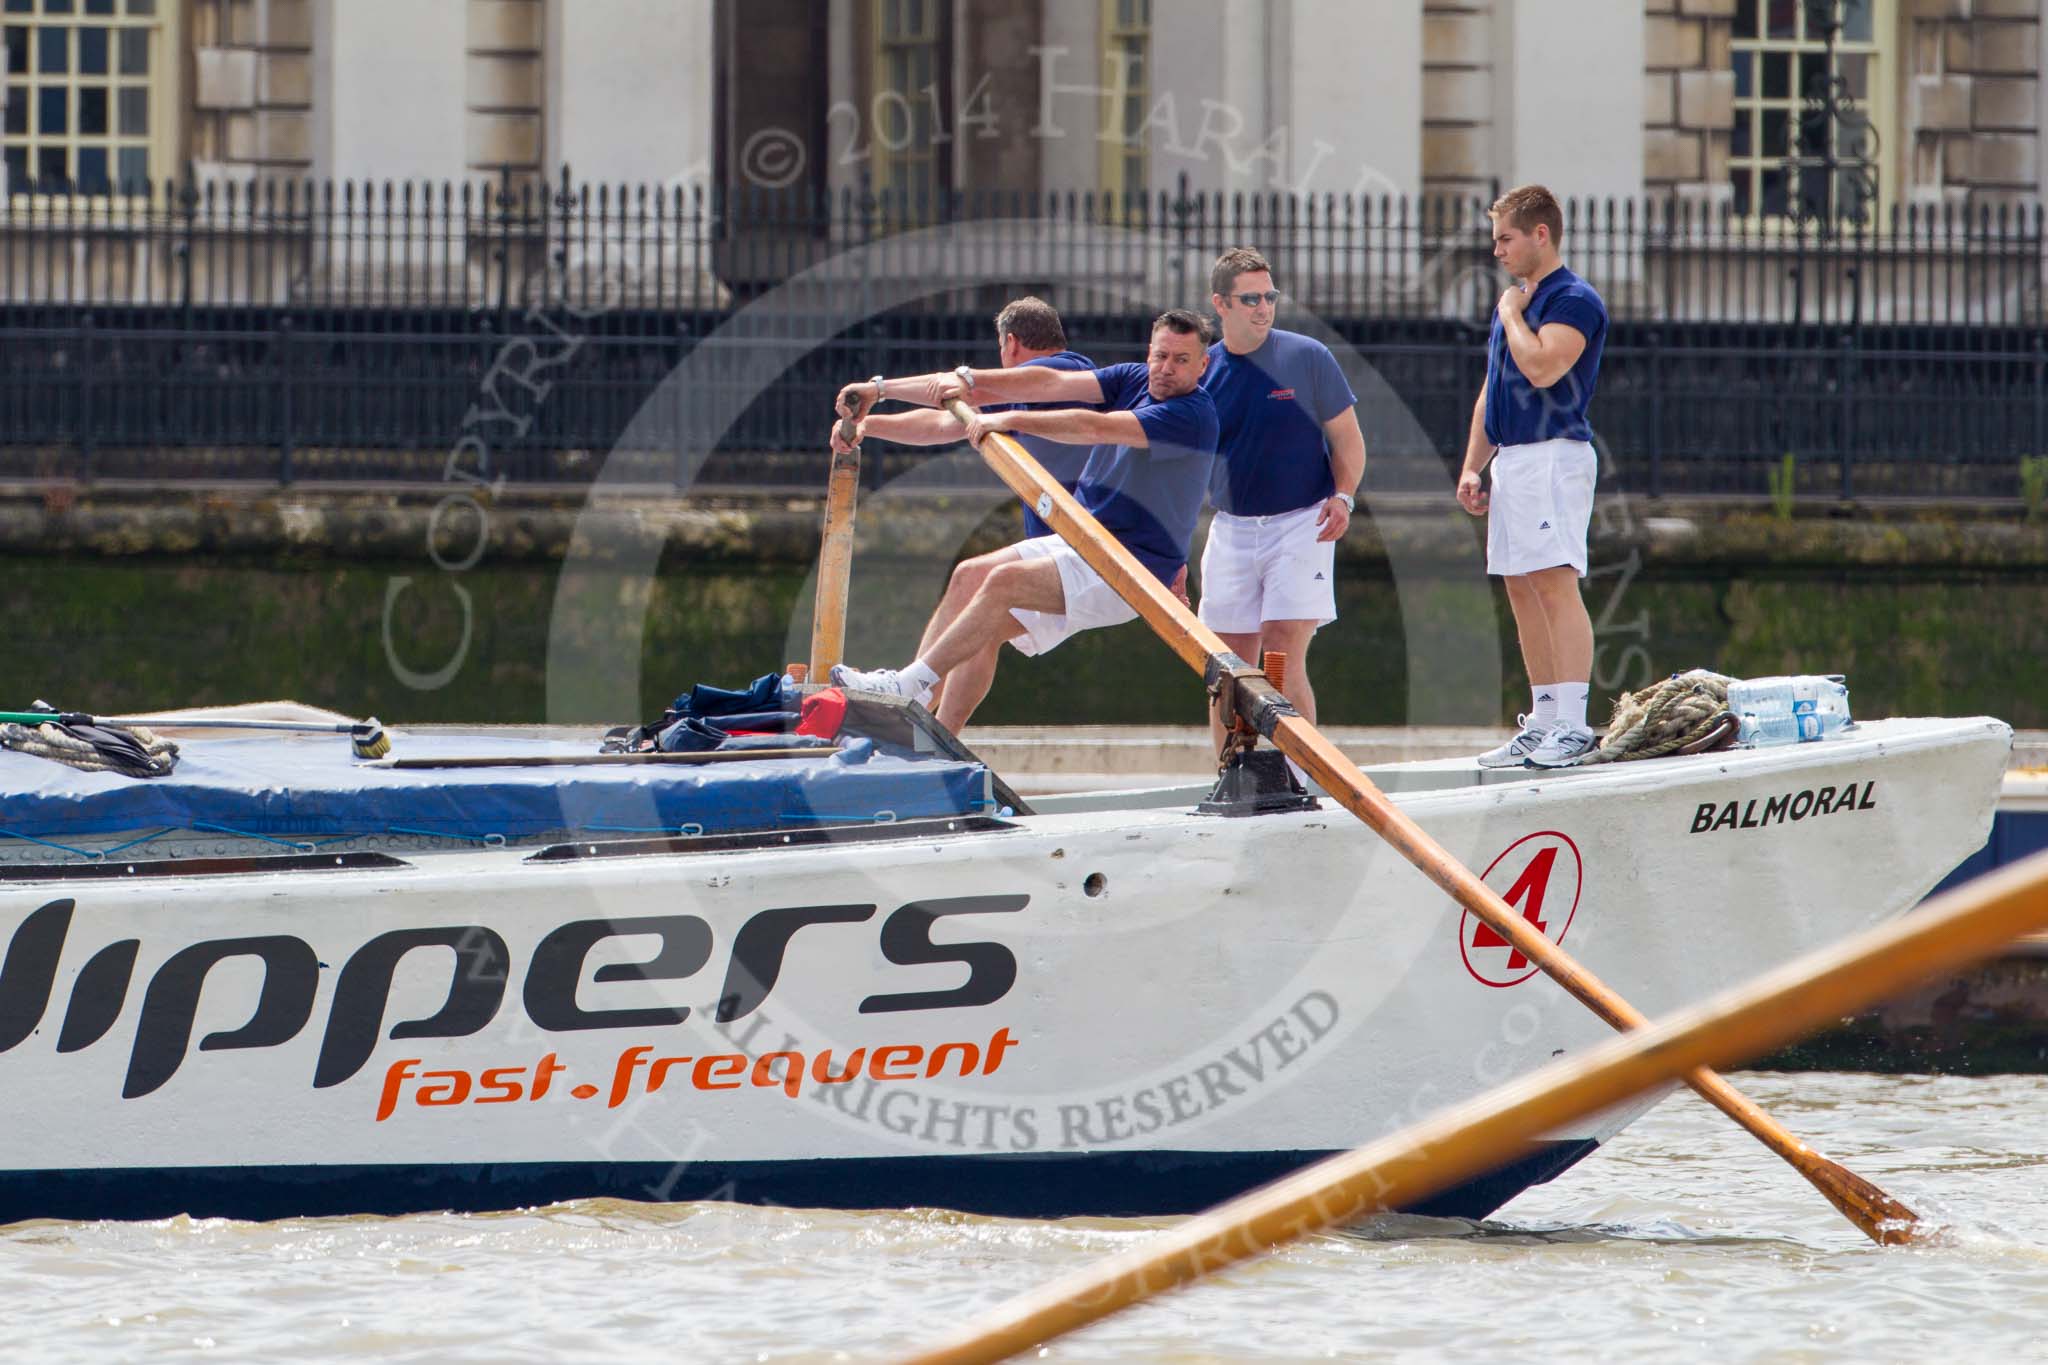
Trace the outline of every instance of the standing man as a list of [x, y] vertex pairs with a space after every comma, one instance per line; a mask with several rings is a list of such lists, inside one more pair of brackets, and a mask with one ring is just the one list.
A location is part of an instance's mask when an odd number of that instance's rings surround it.
[[[1023, 296], [1009, 302], [994, 318], [1000, 368], [1038, 367], [1088, 373], [1096, 368], [1091, 359], [1070, 349], [1060, 315], [1051, 304], [1034, 296]], [[962, 439], [965, 431], [949, 411], [921, 408], [868, 416], [859, 424], [860, 434], [907, 445], [924, 446], [948, 444]], [[955, 566], [942, 601], [919, 645], [920, 657], [935, 641], [937, 631], [956, 617], [998, 561], [992, 554], [972, 557]], [[1034, 435], [1019, 434], [1020, 443], [1070, 493], [1075, 492], [1092, 446], [1063, 444]], [[978, 704], [993, 677], [1000, 640], [967, 666], [960, 680]], [[1027, 504], [1023, 508], [1023, 539], [1028, 540], [1051, 533], [1049, 528]], [[845, 450], [836, 422], [829, 439], [834, 452]], [[918, 388], [912, 381], [897, 380], [898, 396], [907, 396]]]
[[[1487, 572], [1504, 578], [1532, 691], [1532, 710], [1518, 719], [1519, 732], [1507, 743], [1478, 757], [1481, 767], [1565, 767], [1577, 762], [1597, 744], [1586, 720], [1594, 635], [1579, 583], [1588, 573], [1587, 538], [1598, 468], [1587, 411], [1596, 383], [1609, 318], [1599, 294], [1560, 261], [1562, 213], [1552, 193], [1538, 184], [1511, 189], [1490, 207], [1495, 256], [1516, 280], [1500, 297], [1488, 342], [1487, 375], [1475, 407], [1456, 496], [1471, 515], [1487, 514]], [[1491, 495], [1480, 479], [1491, 461]]]
[[[1035, 406], [974, 415], [965, 433], [976, 446], [991, 431], [1036, 435], [1067, 444], [1095, 446], [1076, 488], [1077, 500], [1163, 583], [1172, 586], [1185, 570], [1187, 550], [1207, 488], [1216, 442], [1215, 407], [1199, 384], [1207, 362], [1208, 328], [1197, 315], [1175, 308], [1153, 322], [1147, 360], [1082, 372], [1033, 367], [970, 371], [965, 375], [870, 381], [874, 397], [906, 397], [936, 405], [952, 398]], [[1119, 624], [1137, 613], [1056, 534], [1021, 541], [985, 557], [989, 567], [964, 604], [949, 590], [928, 626], [918, 656], [902, 669], [857, 670], [835, 665], [833, 683], [925, 701], [942, 680], [945, 684], [936, 714], [946, 728], [959, 732], [987, 692], [1000, 644], [1006, 640], [1025, 655], [1047, 652], [1076, 631]], [[1081, 404], [1054, 411], [1036, 405]], [[842, 411], [850, 405], [850, 392], [841, 393]]]
[[[1317, 709], [1306, 660], [1310, 641], [1319, 628], [1335, 620], [1334, 547], [1348, 527], [1367, 456], [1351, 389], [1333, 354], [1319, 340], [1275, 327], [1278, 297], [1267, 260], [1256, 250], [1240, 247], [1222, 253], [1212, 268], [1212, 305], [1221, 323], [1221, 339], [1211, 347], [1204, 385], [1217, 405], [1220, 453], [1210, 480], [1215, 512], [1202, 562], [1200, 616], [1238, 656], [1257, 665], [1263, 649], [1285, 653], [1288, 663], [1282, 692], [1311, 724]], [[1212, 714], [1212, 732], [1220, 739], [1221, 721]]]

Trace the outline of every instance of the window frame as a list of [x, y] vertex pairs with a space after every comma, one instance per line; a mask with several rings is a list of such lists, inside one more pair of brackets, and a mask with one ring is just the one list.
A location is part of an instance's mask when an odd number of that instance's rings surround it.
[[[903, 195], [906, 215], [914, 218], [931, 216], [937, 202], [950, 188], [952, 131], [949, 126], [952, 79], [952, 0], [916, 0], [929, 18], [926, 28], [914, 34], [890, 35], [887, 24], [889, 8], [908, 5], [914, 0], [872, 0], [868, 14], [870, 34], [868, 133], [872, 150], [873, 189]], [[890, 71], [892, 56], [919, 48], [929, 49], [931, 77], [926, 84], [905, 92], [896, 85]], [[902, 147], [894, 145], [896, 115], [884, 112], [884, 100], [891, 96], [901, 101], [902, 117], [908, 120]], [[929, 166], [929, 190], [920, 208], [916, 187], [906, 181], [906, 172], [915, 166]], [[918, 133], [924, 116], [928, 116], [931, 135], [920, 144]]]
[[[1790, 210], [1800, 189], [1788, 181], [1785, 213], [1765, 213], [1762, 206], [1763, 173], [1786, 164], [1797, 144], [1806, 100], [1798, 78], [1800, 54], [1826, 52], [1825, 38], [1806, 38], [1806, 0], [1792, 0], [1798, 36], [1783, 39], [1735, 32], [1740, 10], [1730, 19], [1729, 69], [1732, 73], [1745, 55], [1751, 60], [1751, 95], [1734, 94], [1726, 184], [1730, 186], [1732, 217], [1747, 228], [1769, 235], [1791, 235], [1807, 230], [1808, 221]], [[1871, 36], [1867, 41], [1838, 37], [1837, 54], [1862, 56], [1866, 60], [1865, 95], [1858, 101], [1877, 139], [1876, 194], [1863, 224], [1834, 212], [1818, 224], [1824, 233], [1879, 233], [1897, 199], [1901, 159], [1896, 114], [1896, 94], [1904, 52], [1900, 37], [1897, 0], [1871, 0]], [[1792, 93], [1776, 99], [1762, 95], [1764, 53], [1787, 53]], [[1782, 108], [1787, 114], [1787, 152], [1777, 155], [1764, 154], [1763, 133], [1765, 111]], [[1747, 212], [1737, 206], [1732, 194], [1736, 174], [1749, 175], [1751, 195]], [[1735, 154], [1736, 127], [1750, 118], [1750, 152], [1744, 156]], [[1759, 32], [1768, 28], [1768, 0], [1756, 0]]]
[[[9, 90], [24, 90], [32, 107], [46, 88], [66, 91], [67, 131], [58, 135], [41, 131], [34, 106], [25, 111], [23, 133], [0, 133], [0, 148], [23, 148], [28, 187], [6, 176], [5, 202], [46, 207], [75, 202], [90, 204], [147, 202], [153, 186], [170, 179], [177, 146], [179, 32], [183, 8], [181, 0], [154, 0], [154, 14], [136, 14], [130, 8], [137, 0], [115, 0], [114, 14], [87, 13], [87, 0], [72, 0], [70, 13], [47, 13], [47, 0], [33, 0], [30, 11], [0, 10], [0, 29], [24, 29], [30, 36], [25, 71], [0, 77]], [[81, 39], [71, 35], [86, 28], [104, 28], [109, 32], [107, 71], [100, 76], [78, 71]], [[59, 81], [43, 79], [40, 31], [67, 29], [68, 69]], [[120, 133], [120, 92], [139, 86], [144, 90], [149, 131], [138, 136]], [[103, 88], [107, 93], [106, 132], [90, 135], [79, 131], [80, 91]], [[109, 161], [105, 190], [81, 189], [77, 172], [80, 150], [105, 148]], [[146, 70], [139, 82], [120, 71], [121, 34], [134, 30], [146, 34]], [[67, 165], [66, 188], [43, 189], [36, 165], [43, 149], [62, 147]], [[139, 147], [147, 152], [149, 169], [140, 189], [124, 189], [119, 166], [120, 151]]]
[[[1099, 0], [1099, 63], [1103, 94], [1098, 142], [1099, 154], [1098, 184], [1108, 203], [1121, 207], [1133, 196], [1149, 195], [1152, 166], [1149, 143], [1143, 131], [1143, 122], [1150, 110], [1154, 0]], [[1124, 83], [1124, 64], [1115, 59], [1125, 43], [1134, 41], [1142, 45], [1137, 78]], [[1136, 109], [1141, 130], [1135, 135], [1127, 131], [1129, 110]], [[1141, 184], [1130, 184], [1131, 162], [1139, 165]], [[1133, 17], [1129, 23], [1123, 22], [1119, 11], [1127, 5]]]

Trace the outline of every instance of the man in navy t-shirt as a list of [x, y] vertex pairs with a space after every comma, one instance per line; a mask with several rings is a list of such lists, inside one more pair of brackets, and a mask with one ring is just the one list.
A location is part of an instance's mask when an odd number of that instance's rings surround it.
[[[1334, 356], [1321, 341], [1274, 327], [1278, 297], [1267, 260], [1254, 249], [1235, 248], [1222, 254], [1211, 269], [1212, 302], [1221, 323], [1222, 337], [1211, 349], [1203, 386], [1218, 405], [1219, 453], [1210, 484], [1216, 510], [1202, 561], [1200, 616], [1240, 658], [1256, 661], [1264, 649], [1289, 657], [1282, 691], [1311, 724], [1317, 709], [1307, 666], [1308, 646], [1317, 629], [1335, 620], [1334, 547], [1347, 529], [1367, 456], [1355, 410], [1356, 398]], [[1212, 715], [1212, 731], [1220, 741], [1221, 721]]]
[[[1082, 371], [1021, 367], [881, 382], [874, 396], [1034, 405], [975, 414], [966, 431], [976, 445], [990, 431], [1035, 435], [1068, 445], [1093, 447], [1074, 492], [1078, 501], [1164, 584], [1178, 582], [1207, 486], [1218, 434], [1214, 403], [1200, 387], [1209, 338], [1204, 321], [1186, 310], [1171, 310], [1154, 321], [1146, 361]], [[1121, 623], [1137, 613], [1057, 535], [1030, 538], [962, 564], [926, 631], [918, 656], [902, 670], [833, 668], [834, 683], [926, 701], [942, 679], [937, 718], [950, 729], [959, 731], [986, 694], [1004, 640], [1028, 655], [1046, 652], [1076, 631]], [[1083, 404], [1056, 411], [1040, 405]]]
[[[1061, 317], [1052, 305], [1034, 296], [1023, 296], [1008, 303], [995, 317], [1000, 367], [1036, 366], [1069, 371], [1093, 371], [1093, 360], [1069, 349]], [[870, 415], [859, 423], [859, 435], [906, 445], [925, 446], [949, 444], [963, 439], [963, 427], [949, 412], [929, 408]], [[1075, 491], [1090, 448], [1065, 445], [1034, 436], [1020, 436], [1020, 442], [1070, 493]], [[1049, 533], [1049, 529], [1027, 505], [1023, 509], [1023, 535], [1027, 539]], [[835, 453], [845, 449], [835, 421], [829, 441]]]
[[[1500, 297], [1489, 339], [1486, 379], [1474, 411], [1456, 497], [1469, 513], [1488, 516], [1488, 572], [1504, 577], [1532, 690], [1532, 711], [1518, 718], [1518, 733], [1505, 744], [1478, 757], [1482, 766], [1564, 767], [1577, 762], [1597, 745], [1586, 718], [1594, 637], [1579, 583], [1588, 573], [1587, 535], [1599, 466], [1586, 413], [1596, 385], [1609, 320], [1599, 293], [1563, 265], [1557, 249], [1563, 226], [1562, 210], [1546, 188], [1531, 184], [1507, 192], [1492, 207], [1494, 254], [1517, 280]], [[1480, 479], [1491, 463], [1491, 493]]]

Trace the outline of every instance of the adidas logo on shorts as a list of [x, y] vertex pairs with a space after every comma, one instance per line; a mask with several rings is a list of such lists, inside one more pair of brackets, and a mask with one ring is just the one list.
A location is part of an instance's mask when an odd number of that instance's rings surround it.
[[1317, 572], [1314, 576], [1314, 581], [1325, 581], [1325, 576], [1322, 572]]
[[1540, 523], [1539, 529], [1546, 530], [1551, 529], [1550, 523], [1547, 520]]

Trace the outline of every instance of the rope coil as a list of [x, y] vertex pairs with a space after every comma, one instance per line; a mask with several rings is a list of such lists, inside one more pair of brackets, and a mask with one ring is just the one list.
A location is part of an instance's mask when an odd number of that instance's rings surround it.
[[1585, 764], [1624, 761], [1713, 751], [1733, 744], [1740, 724], [1727, 705], [1727, 689], [1734, 679], [1701, 668], [1675, 675], [1640, 691], [1623, 693], [1616, 701], [1609, 726], [1599, 748], [1580, 761]]
[[135, 778], [163, 777], [173, 771], [179, 751], [177, 745], [140, 726], [110, 726], [70, 727], [51, 721], [32, 727], [12, 722], [0, 723], [0, 747], [55, 761], [81, 771], [111, 771]]

